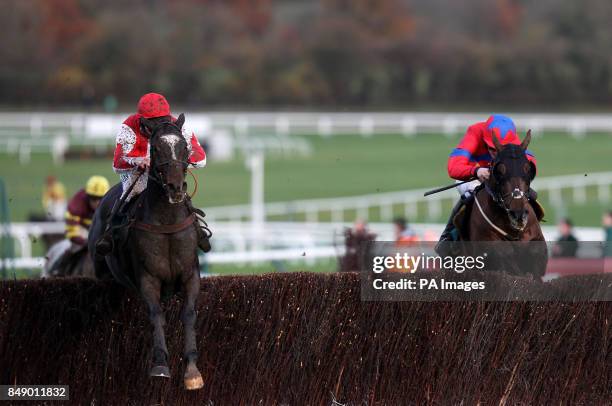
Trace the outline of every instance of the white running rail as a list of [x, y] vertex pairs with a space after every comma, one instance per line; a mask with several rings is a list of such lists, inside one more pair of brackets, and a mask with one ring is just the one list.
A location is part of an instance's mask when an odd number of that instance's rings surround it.
[[[332, 231], [359, 218], [368, 220], [370, 208], [379, 209], [381, 221], [390, 221], [398, 207], [402, 207], [407, 219], [415, 219], [423, 209], [427, 218], [438, 220], [448, 213], [443, 213], [443, 202], [454, 203], [458, 197], [454, 189], [426, 197], [422, 195], [427, 189], [413, 190], [337, 198], [315, 199], [266, 203], [265, 208], [266, 217], [285, 217], [289, 222], [266, 222], [264, 231], [254, 230], [249, 222], [251, 211], [251, 205], [241, 205], [205, 208], [207, 219], [220, 241], [229, 241], [233, 251], [244, 251], [249, 249], [253, 239], [259, 239], [264, 246], [274, 247], [279, 244], [297, 246], [313, 246], [322, 242], [329, 245]], [[578, 204], [586, 203], [590, 194], [596, 196], [597, 200], [603, 204], [611, 203], [612, 172], [597, 173], [538, 178], [534, 181], [534, 188], [540, 195], [545, 197], [548, 205], [561, 209], [570, 200]], [[60, 223], [12, 223], [6, 231], [14, 238], [18, 245], [21, 257], [32, 257], [32, 238], [39, 238], [42, 234], [63, 233], [65, 224]], [[330, 212], [330, 222], [320, 222], [320, 216]], [[306, 221], [298, 222], [292, 221], [302, 215]], [[569, 196], [562, 193], [568, 190], [572, 192]]]
[[[422, 196], [429, 188], [403, 191], [372, 194], [349, 197], [314, 199], [266, 203], [265, 208], [266, 217], [276, 216], [291, 220], [303, 216], [309, 222], [318, 222], [323, 213], [330, 213], [331, 221], [337, 223], [354, 220], [358, 218], [367, 219], [371, 208], [380, 210], [380, 219], [384, 221], [392, 220], [394, 209], [401, 207], [406, 218], [417, 218], [421, 210], [424, 210], [427, 218], [436, 220], [443, 216], [443, 205], [445, 201], [454, 204], [458, 198], [457, 192], [453, 189], [426, 197]], [[611, 202], [612, 172], [600, 172], [598, 173], [582, 174], [537, 178], [532, 186], [542, 196], [546, 198], [547, 205], [562, 209], [570, 201], [581, 205], [587, 202], [589, 190], [591, 187], [598, 201], [605, 204]], [[229, 206], [206, 208], [207, 217], [212, 220], [229, 220], [236, 221], [250, 219], [250, 205], [233, 205]], [[561, 195], [567, 190], [571, 191], [570, 197]]]
[[[464, 113], [440, 112], [250, 112], [237, 111], [217, 112], [187, 111], [186, 115], [191, 128], [205, 132], [215, 129], [228, 129], [242, 135], [259, 130], [281, 134], [296, 133], [325, 135], [346, 134], [357, 134], [368, 135], [380, 133], [395, 133], [409, 135], [430, 132], [452, 134], [465, 131], [468, 125], [484, 120], [492, 113], [488, 112]], [[64, 113], [42, 112], [0, 112], [0, 138], [8, 136], [17, 132], [27, 134], [33, 138], [39, 138], [45, 135], [61, 133], [65, 135], [90, 138], [114, 138], [116, 129], [130, 112], [113, 114], [73, 112]], [[612, 133], [612, 114], [552, 113], [505, 113], [511, 116], [520, 130], [532, 129], [535, 134], [548, 131], [565, 132], [578, 135], [594, 132]]]
[[[266, 222], [262, 230], [254, 231], [249, 223], [220, 222], [211, 224], [214, 231], [214, 251], [206, 255], [206, 264], [224, 264], [228, 263], [247, 264], [274, 261], [293, 261], [312, 262], [317, 259], [338, 257], [343, 251], [343, 231], [353, 224], [347, 223]], [[44, 263], [44, 257], [32, 257], [32, 237], [37, 237], [44, 233], [63, 232], [64, 223], [13, 223], [7, 231], [17, 241], [18, 257], [5, 261], [4, 265], [9, 268], [40, 268]], [[422, 241], [437, 241], [444, 224], [419, 223], [410, 225]], [[574, 233], [580, 241], [603, 241], [604, 235], [602, 228], [575, 227]], [[391, 241], [395, 238], [392, 223], [370, 223], [368, 228], [376, 234], [379, 241]], [[553, 241], [559, 236], [556, 227], [551, 225], [542, 227], [546, 240]], [[254, 249], [257, 244], [262, 249]]]
[[[309, 135], [330, 136], [344, 134], [370, 136], [377, 134], [401, 134], [407, 136], [430, 133], [442, 133], [450, 136], [464, 132], [469, 125], [486, 119], [490, 113], [408, 112], [245, 112], [238, 111], [218, 112], [186, 111], [188, 125], [200, 136], [205, 138], [218, 131], [225, 131], [238, 136], [244, 136], [259, 132], [280, 135]], [[102, 113], [0, 112], [0, 151], [18, 154], [22, 162], [28, 162], [32, 152], [41, 151], [52, 153], [55, 159], [60, 162], [64, 151], [71, 145], [84, 145], [102, 148], [113, 143], [116, 132], [128, 113], [108, 114]], [[581, 137], [588, 133], [601, 133], [612, 134], [612, 114], [506, 113], [510, 114], [521, 132], [531, 127], [535, 135], [547, 132], [569, 133], [576, 137]]]

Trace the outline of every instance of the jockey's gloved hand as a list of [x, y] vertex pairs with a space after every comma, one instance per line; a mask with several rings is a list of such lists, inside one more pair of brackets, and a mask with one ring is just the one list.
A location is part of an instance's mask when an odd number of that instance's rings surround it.
[[490, 170], [487, 168], [479, 168], [476, 173], [478, 179], [482, 182], [484, 182], [488, 180], [490, 176]]
[[150, 166], [150, 158], [146, 157], [138, 164], [138, 168], [141, 169], [145, 170], [146, 169]]

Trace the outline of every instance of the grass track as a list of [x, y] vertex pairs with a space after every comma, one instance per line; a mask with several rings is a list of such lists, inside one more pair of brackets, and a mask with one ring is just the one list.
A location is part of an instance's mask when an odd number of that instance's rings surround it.
[[[271, 156], [266, 159], [265, 196], [267, 201], [347, 196], [434, 186], [446, 184], [449, 180], [446, 173], [447, 154], [458, 143], [459, 137], [448, 138], [441, 135], [424, 135], [408, 138], [397, 135], [378, 135], [368, 138], [357, 136], [341, 136], [326, 138], [315, 136], [307, 137], [314, 150], [313, 156], [284, 158]], [[9, 207], [13, 221], [24, 221], [28, 212], [41, 210], [40, 196], [44, 179], [48, 174], [54, 174], [64, 182], [70, 194], [76, 191], [91, 174], [106, 175], [113, 183], [118, 177], [112, 172], [110, 160], [67, 161], [63, 166], [54, 166], [49, 155], [33, 155], [31, 164], [21, 165], [15, 156], [0, 155], [0, 176], [5, 180], [10, 200]], [[582, 139], [576, 139], [564, 134], [547, 134], [542, 137], [535, 137], [530, 147], [538, 158], [539, 177], [611, 170], [612, 136], [599, 134], [590, 135]], [[226, 162], [216, 162], [211, 159], [207, 168], [198, 171], [200, 186], [196, 201], [198, 205], [206, 207], [249, 202], [249, 174], [242, 159]], [[580, 206], [569, 205], [566, 213], [547, 212], [552, 220], [559, 214], [569, 214], [579, 225], [599, 225], [602, 210], [607, 208], [598, 203], [590, 191], [588, 204]], [[380, 220], [375, 212], [371, 220]]]

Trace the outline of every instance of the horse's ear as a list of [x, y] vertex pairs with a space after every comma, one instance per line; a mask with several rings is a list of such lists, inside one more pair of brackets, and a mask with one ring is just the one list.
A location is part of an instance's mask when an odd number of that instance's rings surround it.
[[148, 138], [150, 138], [151, 137], [155, 126], [153, 122], [147, 118], [141, 117], [140, 120], [140, 125], [142, 133]]
[[185, 118], [185, 117], [183, 113], [181, 113], [177, 119], [175, 123], [178, 128], [182, 130], [183, 124], [184, 126]]
[[527, 133], [521, 144], [521, 148], [524, 150], [526, 150], [531, 140], [531, 130], [530, 128], [527, 132]]
[[536, 175], [536, 167], [534, 163], [530, 161], [529, 160], [530, 170], [530, 174], [529, 172], [530, 180], [533, 181]]
[[503, 147], [501, 143], [495, 134], [494, 132], [492, 135], [492, 140], [496, 150], [497, 150], [498, 154], [503, 148]]

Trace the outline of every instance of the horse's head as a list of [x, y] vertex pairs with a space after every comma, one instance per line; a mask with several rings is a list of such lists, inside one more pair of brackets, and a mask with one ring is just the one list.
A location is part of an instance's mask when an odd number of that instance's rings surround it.
[[520, 232], [526, 227], [529, 213], [528, 208], [528, 193], [531, 181], [534, 179], [536, 171], [535, 165], [527, 159], [525, 152], [531, 139], [531, 131], [529, 130], [521, 145], [508, 144], [504, 146], [494, 135], [493, 142], [497, 152], [491, 166], [491, 175], [488, 186], [498, 204], [507, 212], [512, 227]]
[[184, 116], [182, 113], [174, 123], [167, 120], [157, 121], [150, 119], [141, 118], [141, 125], [145, 134], [149, 137], [150, 159], [150, 178], [161, 186], [168, 198], [170, 203], [175, 204], [183, 202], [186, 195], [186, 185], [185, 178], [189, 157], [189, 146], [182, 134], [182, 127], [184, 123]]

